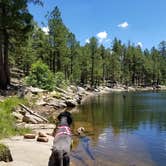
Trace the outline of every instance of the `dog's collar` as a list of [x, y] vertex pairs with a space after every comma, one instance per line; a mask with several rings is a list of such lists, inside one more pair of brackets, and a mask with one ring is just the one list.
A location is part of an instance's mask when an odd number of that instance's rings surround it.
[[70, 127], [66, 126], [58, 126], [58, 129], [64, 129], [64, 131], [61, 131], [56, 134], [56, 136], [63, 135], [63, 134], [71, 136], [71, 131]]

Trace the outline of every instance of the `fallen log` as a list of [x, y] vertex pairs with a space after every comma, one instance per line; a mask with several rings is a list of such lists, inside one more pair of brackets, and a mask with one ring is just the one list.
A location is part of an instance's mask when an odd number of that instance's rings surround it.
[[21, 104], [19, 105], [26, 110], [26, 111], [35, 116], [42, 119], [43, 121], [47, 122], [49, 121], [45, 118], [35, 113], [27, 107], [25, 105]]

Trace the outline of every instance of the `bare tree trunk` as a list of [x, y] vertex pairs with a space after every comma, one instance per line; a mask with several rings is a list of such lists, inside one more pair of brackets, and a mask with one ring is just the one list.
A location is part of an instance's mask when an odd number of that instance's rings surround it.
[[94, 84], [94, 55], [92, 55], [92, 64], [91, 68], [92, 66], [91, 71], [91, 88]]
[[4, 90], [5, 89], [7, 88], [7, 79], [5, 74], [4, 61], [4, 50], [3, 45], [1, 40], [0, 43], [0, 89]]
[[[3, 90], [7, 88], [7, 85], [10, 85], [10, 79], [9, 64], [8, 55], [9, 37], [7, 31], [3, 25], [1, 21], [1, 23], [3, 28], [0, 31], [0, 38], [1, 36], [0, 41], [0, 89], [4, 89]], [[2, 14], [2, 16], [3, 18], [6, 14], [5, 8], [3, 5], [1, 9], [2, 11], [1, 10]]]
[[10, 77], [9, 62], [8, 54], [9, 46], [9, 37], [7, 32], [6, 31], [5, 29], [4, 32], [4, 68], [7, 81], [7, 85], [10, 85]]

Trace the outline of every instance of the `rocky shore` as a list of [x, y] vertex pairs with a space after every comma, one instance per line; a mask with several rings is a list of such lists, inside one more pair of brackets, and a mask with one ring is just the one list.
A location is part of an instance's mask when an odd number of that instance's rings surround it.
[[[143, 91], [147, 91], [166, 90], [166, 86], [161, 86], [157, 88], [151, 87], [126, 87], [122, 85], [118, 85], [113, 87], [115, 88], [111, 88], [104, 86], [100, 86], [93, 89], [89, 87], [91, 86], [86, 86], [85, 88], [77, 86], [69, 85], [66, 89], [62, 89], [57, 87], [54, 91], [50, 92], [37, 88], [31, 87], [21, 88], [17, 93], [17, 94], [20, 98], [24, 98], [27, 102], [29, 106], [21, 105], [13, 110], [13, 115], [17, 120], [17, 125], [18, 127], [22, 127], [29, 126], [25, 124], [39, 124], [48, 123], [48, 119], [55, 123], [56, 118], [58, 114], [62, 111], [66, 109], [74, 111], [77, 109], [72, 109], [83, 102], [90, 96], [98, 95], [107, 93], [118, 92]], [[2, 96], [1, 99], [5, 99]]]

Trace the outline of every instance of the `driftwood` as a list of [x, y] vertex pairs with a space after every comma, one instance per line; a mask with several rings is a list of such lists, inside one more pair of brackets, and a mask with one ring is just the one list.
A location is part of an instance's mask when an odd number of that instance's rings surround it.
[[25, 105], [21, 104], [19, 105], [26, 110], [26, 111], [35, 116], [42, 119], [43, 121], [47, 122], [49, 121], [45, 118], [35, 113], [27, 107]]

